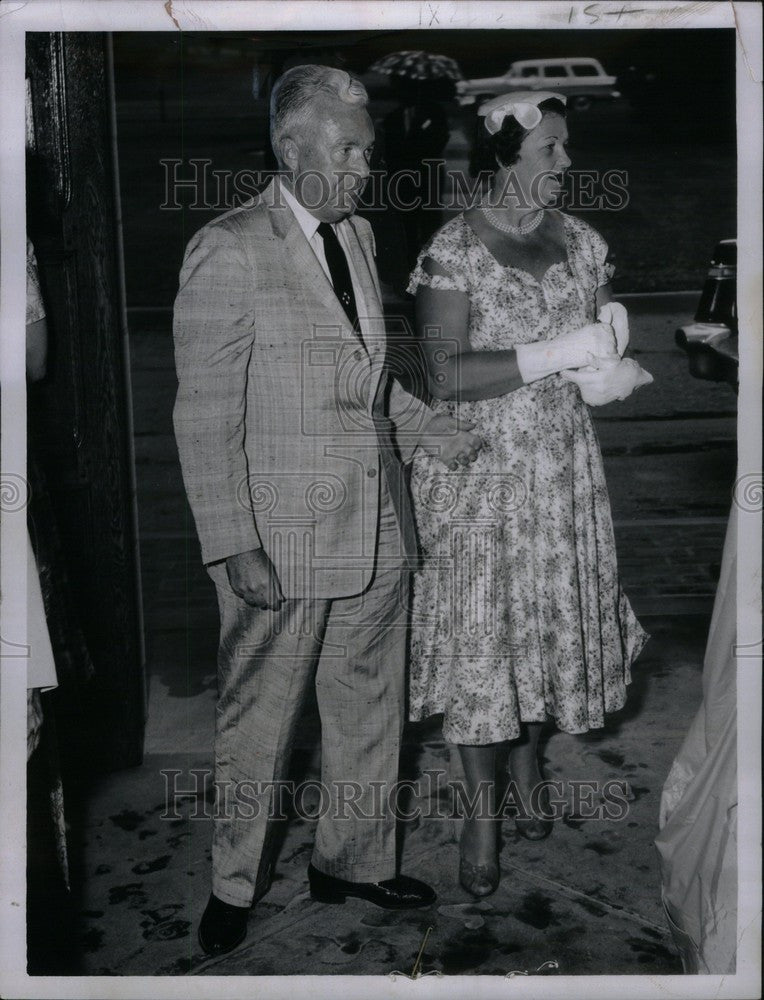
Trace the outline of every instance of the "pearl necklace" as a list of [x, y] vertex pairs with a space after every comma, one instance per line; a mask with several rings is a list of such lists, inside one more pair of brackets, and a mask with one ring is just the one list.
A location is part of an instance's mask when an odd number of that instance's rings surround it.
[[486, 204], [481, 204], [480, 208], [487, 220], [493, 227], [502, 232], [512, 235], [526, 235], [531, 233], [540, 225], [544, 218], [544, 209], [539, 209], [534, 218], [530, 223], [525, 225], [515, 226], [506, 223], [499, 219], [494, 211]]

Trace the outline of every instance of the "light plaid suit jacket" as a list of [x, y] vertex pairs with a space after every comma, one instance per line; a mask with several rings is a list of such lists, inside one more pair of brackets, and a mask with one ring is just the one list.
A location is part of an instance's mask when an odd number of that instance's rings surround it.
[[352, 262], [361, 285], [373, 333], [362, 340], [353, 332], [327, 278], [295, 218], [273, 181], [253, 202], [213, 220], [192, 238], [186, 251], [174, 313], [175, 356], [179, 385], [173, 417], [184, 481], [206, 564], [262, 545], [275, 565], [285, 597], [338, 598], [362, 592], [372, 577], [379, 507], [380, 476], [384, 470], [401, 528], [403, 555], [412, 561], [416, 548], [412, 514], [401, 461], [413, 454], [417, 434], [433, 411], [389, 377], [385, 328], [369, 223], [356, 217], [349, 219]]

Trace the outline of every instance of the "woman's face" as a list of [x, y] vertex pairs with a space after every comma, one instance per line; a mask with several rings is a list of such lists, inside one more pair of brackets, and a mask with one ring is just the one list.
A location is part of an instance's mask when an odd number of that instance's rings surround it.
[[548, 207], [554, 204], [562, 191], [565, 171], [570, 167], [571, 161], [567, 154], [568, 131], [565, 119], [557, 113], [546, 113], [539, 124], [526, 136], [521, 145], [517, 161], [509, 168], [513, 174], [530, 204], [540, 207]]

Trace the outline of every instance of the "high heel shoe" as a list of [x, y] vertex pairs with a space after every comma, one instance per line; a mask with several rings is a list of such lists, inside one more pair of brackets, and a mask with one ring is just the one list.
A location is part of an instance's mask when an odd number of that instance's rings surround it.
[[459, 882], [466, 891], [477, 898], [483, 898], [495, 892], [499, 884], [500, 876], [498, 860], [483, 864], [475, 865], [468, 861], [460, 852], [459, 867]]
[[[529, 811], [531, 815], [515, 817], [515, 827], [518, 833], [525, 839], [531, 841], [539, 841], [545, 839], [552, 833], [553, 827], [553, 819]], [[543, 803], [539, 803], [540, 807], [548, 812], [548, 799]]]
[[473, 896], [480, 898], [490, 895], [497, 889], [500, 880], [498, 838], [498, 829], [494, 826], [496, 837], [494, 844], [494, 857], [491, 861], [480, 864], [475, 864], [467, 860], [464, 854], [463, 839], [466, 828], [462, 832], [459, 847], [459, 882], [462, 887]]
[[[515, 816], [515, 826], [517, 833], [525, 839], [531, 841], [540, 841], [549, 837], [553, 829], [553, 819], [548, 817], [549, 805], [548, 788], [542, 786], [544, 779], [539, 767], [537, 771], [538, 776], [534, 783], [532, 791], [527, 794], [521, 791], [513, 775], [513, 783], [523, 805], [524, 816]], [[535, 794], [538, 790], [542, 794], [538, 797], [542, 800], [534, 803]], [[534, 805], [541, 811], [541, 815], [535, 812]]]

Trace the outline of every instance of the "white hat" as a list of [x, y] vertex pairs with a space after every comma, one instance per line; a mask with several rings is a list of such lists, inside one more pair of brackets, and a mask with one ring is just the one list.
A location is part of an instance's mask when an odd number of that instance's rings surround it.
[[541, 120], [542, 114], [537, 105], [549, 99], [559, 100], [564, 106], [568, 100], [563, 94], [545, 91], [517, 91], [512, 93], [501, 95], [487, 102], [478, 109], [477, 115], [485, 118], [485, 129], [492, 135], [500, 130], [504, 119], [508, 115], [513, 116], [524, 129], [528, 130], [535, 128]]

